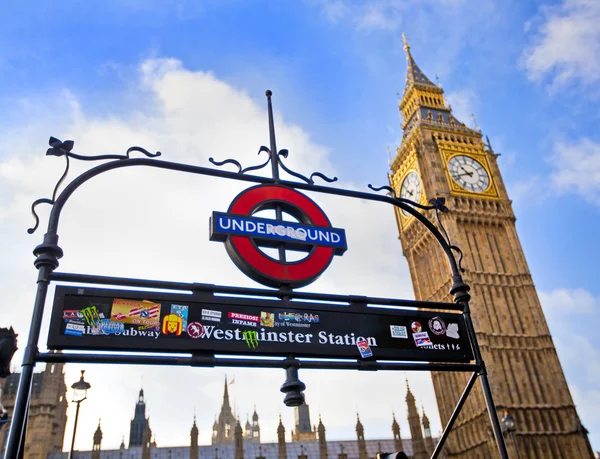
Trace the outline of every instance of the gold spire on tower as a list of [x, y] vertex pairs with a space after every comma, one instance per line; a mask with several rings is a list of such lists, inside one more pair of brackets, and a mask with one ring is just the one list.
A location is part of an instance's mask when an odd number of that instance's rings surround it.
[[410, 53], [410, 45], [408, 40], [404, 32], [402, 33], [402, 37], [404, 45], [404, 50], [408, 52], [406, 53]]

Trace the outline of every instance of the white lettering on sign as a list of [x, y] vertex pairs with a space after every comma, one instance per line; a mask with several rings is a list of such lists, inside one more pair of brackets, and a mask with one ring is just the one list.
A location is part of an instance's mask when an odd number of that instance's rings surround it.
[[337, 232], [338, 230], [314, 229], [282, 224], [274, 224], [263, 222], [256, 222], [238, 217], [232, 217], [220, 214], [217, 218], [217, 229], [227, 232], [239, 232], [250, 235], [257, 234], [276, 236], [307, 242], [313, 241], [328, 244], [339, 244], [343, 241], [341, 235]]
[[[268, 331], [264, 328], [260, 328], [260, 331], [256, 331], [257, 340], [264, 342], [313, 344], [314, 333], [300, 333], [292, 331], [278, 332], [272, 331]], [[340, 345], [347, 346], [355, 346], [358, 341], [365, 340], [373, 347], [377, 347], [377, 343], [375, 337], [367, 337], [357, 336], [353, 333], [342, 335], [337, 335], [323, 331], [318, 332], [318, 344]], [[212, 325], [205, 325], [201, 339], [211, 339], [231, 341], [231, 340], [240, 341], [245, 340], [243, 333], [240, 329], [230, 330], [224, 330]]]

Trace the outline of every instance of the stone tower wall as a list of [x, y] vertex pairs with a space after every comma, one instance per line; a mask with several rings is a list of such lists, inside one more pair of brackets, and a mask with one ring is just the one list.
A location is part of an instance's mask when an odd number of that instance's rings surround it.
[[[403, 156], [407, 158], [410, 148], [415, 152], [427, 199], [440, 196], [446, 197], [449, 212], [441, 217], [452, 242], [464, 250], [464, 279], [472, 288], [471, 310], [475, 328], [487, 368], [499, 416], [507, 409], [517, 422], [517, 444], [523, 458], [592, 457], [557, 356], [515, 227], [515, 217], [498, 168], [495, 155], [485, 148], [480, 136], [475, 132], [453, 132], [451, 127], [436, 129], [422, 126], [413, 131], [398, 152], [396, 173], [400, 170]], [[409, 263], [416, 299], [449, 302], [450, 275], [445, 256], [432, 236], [417, 222], [399, 222], [403, 251]], [[489, 432], [489, 420], [480, 390], [473, 390], [449, 438], [450, 457], [480, 458], [493, 456], [495, 447]], [[480, 150], [487, 158], [497, 197], [457, 196], [450, 188], [443, 151], [461, 151]], [[432, 376], [442, 423], [447, 423], [467, 382], [468, 374], [434, 372]]]

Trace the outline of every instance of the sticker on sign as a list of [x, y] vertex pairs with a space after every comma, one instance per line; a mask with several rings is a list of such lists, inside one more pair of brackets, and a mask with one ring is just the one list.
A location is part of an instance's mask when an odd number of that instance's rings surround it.
[[408, 339], [407, 326], [390, 325], [390, 329], [391, 337], [394, 338], [399, 338]]
[[367, 340], [363, 339], [364, 340], [359, 340], [356, 342], [358, 348], [361, 355], [361, 357], [365, 358], [372, 357], [373, 353], [371, 349]]
[[433, 344], [432, 343], [427, 332], [418, 332], [420, 333], [415, 333], [413, 334], [413, 338], [417, 347], [431, 346]]
[[85, 333], [85, 326], [81, 324], [70, 323], [66, 323], [65, 329], [64, 333], [68, 335], [81, 336]]

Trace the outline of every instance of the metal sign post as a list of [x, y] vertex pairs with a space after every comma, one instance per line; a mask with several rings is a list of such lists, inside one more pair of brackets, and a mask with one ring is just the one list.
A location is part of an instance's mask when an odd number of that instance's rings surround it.
[[[35, 208], [42, 203], [52, 207], [44, 240], [34, 251], [38, 273], [37, 290], [5, 458], [14, 459], [23, 448], [33, 372], [36, 362], [94, 363], [285, 368], [287, 377], [281, 388], [286, 406], [301, 405], [305, 386], [298, 377], [299, 368], [330, 369], [444, 371], [472, 372], [470, 379], [431, 457], [437, 458], [477, 378], [479, 377], [501, 459], [509, 459], [469, 309], [469, 286], [462, 281], [460, 262], [463, 253], [451, 243], [437, 215], [448, 210], [443, 198], [432, 199], [429, 206], [398, 197], [392, 188], [368, 186], [375, 194], [314, 184], [316, 177], [331, 184], [337, 180], [316, 172], [307, 177], [288, 168], [283, 161], [289, 151], [276, 149], [271, 93], [267, 91], [270, 140], [270, 148], [260, 146], [259, 153], [269, 154], [264, 164], [244, 168], [237, 160], [209, 161], [216, 166], [234, 165], [237, 172], [158, 160], [159, 152], [153, 154], [140, 147], [132, 147], [123, 155], [84, 156], [72, 152], [75, 143], [51, 138], [47, 155], [64, 157], [67, 165], [50, 198], [37, 199], [31, 206], [36, 225], [27, 231], [34, 233], [40, 223]], [[214, 211], [211, 221], [211, 240], [223, 242], [230, 258], [248, 276], [272, 289], [252, 288], [55, 272], [63, 252], [58, 245], [58, 223], [65, 204], [80, 185], [105, 172], [131, 166], [145, 166], [258, 184], [237, 195], [227, 212]], [[413, 216], [430, 231], [446, 255], [451, 272], [453, 303], [447, 303], [302, 292], [293, 289], [310, 284], [324, 272], [336, 255], [342, 255], [348, 247], [344, 230], [333, 226], [322, 209], [300, 191], [306, 191], [390, 204]], [[99, 353], [39, 353], [38, 344], [49, 282], [74, 283], [113, 287], [99, 288], [57, 286], [47, 346], [51, 349], [103, 351]], [[58, 191], [68, 173], [70, 160], [107, 161], [86, 171]], [[286, 250], [306, 252], [304, 260], [292, 262], [287, 261]], [[267, 208], [274, 211], [275, 219], [256, 218], [254, 214]], [[265, 168], [271, 163], [271, 178], [247, 173]], [[164, 290], [173, 294], [134, 290], [119, 290], [114, 287]], [[260, 247], [277, 248], [278, 258], [269, 257]], [[117, 350], [143, 351], [142, 355], [115, 354]], [[280, 168], [298, 181], [281, 180]], [[216, 353], [242, 355], [236, 358], [219, 357]], [[422, 211], [432, 211], [436, 221], [431, 221]], [[134, 152], [142, 153], [146, 158], [129, 157]], [[282, 218], [284, 213], [291, 215], [297, 222]], [[383, 189], [388, 195], [376, 194]]]

